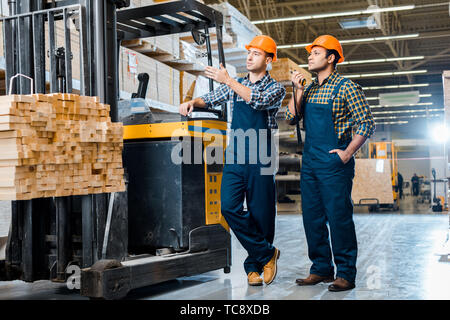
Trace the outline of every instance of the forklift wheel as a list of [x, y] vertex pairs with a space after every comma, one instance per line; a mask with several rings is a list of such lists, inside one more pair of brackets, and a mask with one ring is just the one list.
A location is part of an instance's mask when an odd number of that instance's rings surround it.
[[231, 272], [231, 268], [228, 266], [226, 267], [224, 267], [224, 273], [228, 274], [229, 273]]

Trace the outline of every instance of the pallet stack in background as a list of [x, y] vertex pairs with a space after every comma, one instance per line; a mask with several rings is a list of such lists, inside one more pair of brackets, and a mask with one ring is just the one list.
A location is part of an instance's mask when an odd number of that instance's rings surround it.
[[0, 97], [0, 200], [27, 200], [36, 198], [125, 191], [122, 165], [123, 129], [121, 123], [111, 123], [109, 116], [109, 106], [98, 102], [97, 97], [85, 97], [72, 94], [38, 94], [34, 95], [13, 95]]

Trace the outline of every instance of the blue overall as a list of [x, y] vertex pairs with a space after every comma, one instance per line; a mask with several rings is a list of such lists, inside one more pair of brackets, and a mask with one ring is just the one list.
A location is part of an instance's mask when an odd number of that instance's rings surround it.
[[[302, 164], [300, 185], [302, 200], [303, 223], [307, 240], [309, 257], [312, 262], [310, 273], [322, 276], [334, 275], [334, 269], [332, 257], [332, 252], [337, 270], [336, 277], [340, 277], [354, 283], [356, 275], [357, 241], [353, 219], [353, 206], [351, 198], [352, 182], [355, 164], [353, 156], [345, 165], [337, 153], [328, 153], [333, 149], [346, 149], [350, 141], [339, 141], [335, 131], [332, 111], [333, 101], [338, 93], [341, 86], [346, 80], [342, 79], [335, 88], [327, 104], [323, 104], [307, 102], [304, 109], [305, 143]], [[330, 248], [329, 233], [331, 234], [331, 241], [332, 249]], [[330, 228], [330, 233], [327, 227], [327, 221]]]
[[[252, 160], [251, 153], [259, 155], [259, 150], [263, 146], [260, 142], [260, 130], [265, 130], [268, 136], [265, 155], [271, 155], [271, 139], [270, 130], [267, 124], [267, 114], [265, 110], [255, 110], [244, 101], [237, 101], [235, 94], [231, 127], [232, 131], [241, 129], [245, 132], [256, 133], [256, 140], [245, 139], [245, 145], [239, 145], [238, 137], [231, 134], [230, 143], [226, 150], [226, 158], [221, 185], [221, 210], [222, 214], [239, 241], [249, 254], [244, 263], [245, 273], [254, 272], [261, 273], [265, 264], [271, 259], [275, 252], [275, 248], [272, 244], [274, 238], [276, 210], [276, 191], [274, 174], [261, 174], [261, 169], [267, 166], [258, 155], [256, 163]], [[243, 207], [245, 197], [247, 205], [247, 212]], [[242, 156], [245, 151], [245, 161], [239, 161]], [[271, 82], [266, 89], [275, 83]]]

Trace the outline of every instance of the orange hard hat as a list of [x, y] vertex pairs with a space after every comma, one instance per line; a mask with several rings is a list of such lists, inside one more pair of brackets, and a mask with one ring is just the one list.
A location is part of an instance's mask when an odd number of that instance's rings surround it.
[[311, 45], [306, 46], [306, 50], [310, 53], [313, 47], [316, 46], [320, 46], [325, 48], [326, 49], [331, 50], [335, 50], [339, 53], [340, 57], [338, 61], [338, 63], [344, 62], [344, 58], [342, 46], [336, 38], [330, 35], [322, 35], [318, 37], [317, 37]]
[[249, 51], [250, 47], [254, 47], [262, 50], [268, 53], [272, 53], [274, 55], [273, 60], [273, 62], [277, 60], [277, 47], [275, 42], [271, 37], [264, 35], [259, 35], [255, 37], [254, 37], [252, 41], [247, 45], [245, 45], [245, 48]]

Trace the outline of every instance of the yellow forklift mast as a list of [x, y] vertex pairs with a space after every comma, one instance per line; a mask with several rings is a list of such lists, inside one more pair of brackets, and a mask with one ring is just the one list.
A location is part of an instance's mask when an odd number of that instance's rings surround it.
[[393, 142], [381, 142], [369, 142], [369, 159], [385, 159], [390, 161], [391, 167], [391, 180], [393, 193], [394, 203], [398, 203], [399, 199], [399, 192], [397, 187], [398, 175], [398, 168], [397, 151]]

